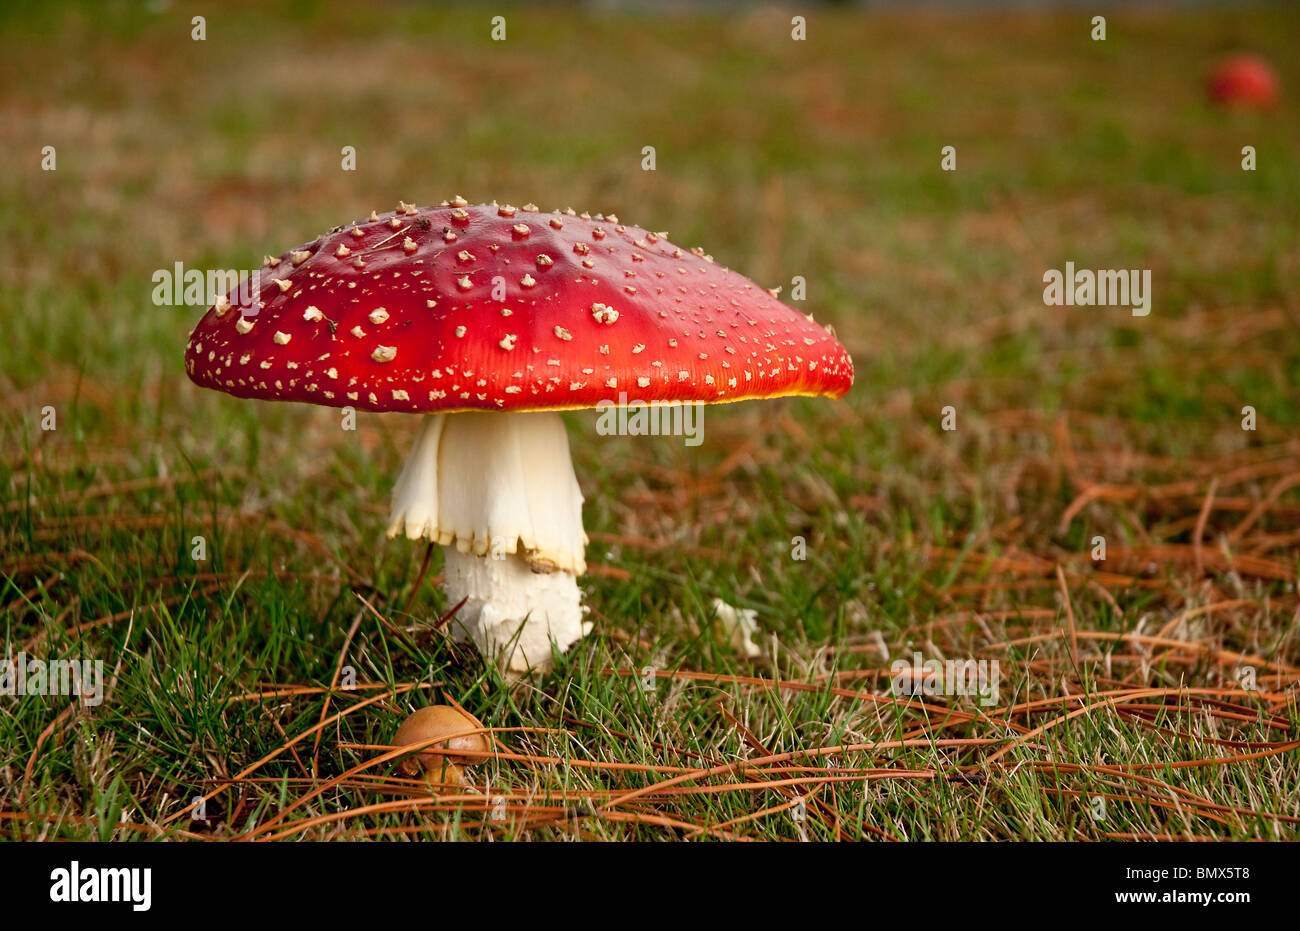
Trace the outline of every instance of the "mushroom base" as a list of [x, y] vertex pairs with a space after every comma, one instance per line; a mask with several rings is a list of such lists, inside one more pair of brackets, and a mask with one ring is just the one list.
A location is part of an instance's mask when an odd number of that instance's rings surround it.
[[452, 606], [464, 601], [451, 623], [489, 658], [497, 660], [507, 671], [520, 673], [552, 666], [552, 642], [562, 652], [591, 630], [591, 623], [584, 621], [577, 578], [565, 569], [546, 573], [533, 572], [526, 561], [513, 553], [483, 556], [462, 552], [453, 546], [445, 548], [446, 563], [444, 589]]

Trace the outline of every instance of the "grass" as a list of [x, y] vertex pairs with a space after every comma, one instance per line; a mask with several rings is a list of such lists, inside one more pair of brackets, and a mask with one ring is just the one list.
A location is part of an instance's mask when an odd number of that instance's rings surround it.
[[[1106, 43], [1092, 43], [1084, 14], [812, 11], [807, 43], [792, 43], [785, 15], [656, 16], [506, 8], [509, 40], [491, 43], [486, 12], [394, 5], [382, 14], [303, 3], [165, 10], [125, 4], [10, 6], [0, 27], [0, 142], [13, 159], [1, 177], [0, 618], [10, 652], [105, 661], [107, 700], [93, 709], [59, 698], [0, 699], [0, 832], [9, 839], [294, 838], [1106, 840], [1295, 838], [1300, 798], [1296, 576], [1300, 566], [1300, 349], [1297, 66], [1285, 7], [1110, 12]], [[843, 402], [793, 400], [710, 408], [698, 450], [668, 438], [598, 437], [594, 413], [566, 414], [592, 542], [584, 588], [596, 630], [544, 677], [514, 684], [429, 629], [449, 606], [421, 568], [424, 548], [383, 538], [389, 491], [415, 427], [410, 417], [363, 414], [349, 433], [330, 409], [244, 402], [191, 386], [180, 361], [195, 309], [153, 307], [151, 272], [173, 264], [243, 268], [373, 208], [455, 194], [605, 211], [696, 244], [768, 287], [806, 277], [809, 309], [833, 325], [857, 362], [858, 382]], [[398, 779], [382, 748], [411, 709], [433, 701], [457, 701], [495, 731], [499, 752], [460, 790]], [[1071, 260], [1081, 267], [1152, 268], [1153, 312], [1043, 306], [1041, 274]], [[1212, 111], [1199, 90], [1207, 62], [1238, 43], [1269, 56], [1290, 93], [1272, 115]], [[890, 662], [912, 654], [999, 661], [999, 700], [889, 695]], [[764, 655], [747, 660], [714, 634], [713, 598], [757, 611]], [[341, 146], [357, 146], [357, 172], [338, 170]], [[958, 171], [939, 171], [941, 146], [957, 147]], [[39, 171], [41, 146], [56, 146], [58, 171]], [[208, 15], [206, 42], [188, 40], [195, 14]], [[192, 821], [189, 803], [208, 795], [208, 822]], [[1239, 169], [1244, 144], [1258, 148], [1258, 170]], [[657, 171], [640, 171], [642, 146], [656, 146]], [[357, 689], [339, 688], [339, 667], [355, 669]]]

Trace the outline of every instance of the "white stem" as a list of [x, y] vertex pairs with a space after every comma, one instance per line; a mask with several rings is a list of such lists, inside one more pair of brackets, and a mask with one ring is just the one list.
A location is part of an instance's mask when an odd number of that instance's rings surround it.
[[548, 573], [534, 573], [519, 556], [506, 554], [483, 557], [448, 547], [445, 551], [446, 559], [444, 588], [451, 606], [466, 600], [453, 619], [453, 625], [476, 644], [482, 652], [512, 672], [523, 672], [531, 668], [545, 669], [551, 665], [551, 642], [562, 652], [587, 633], [592, 625], [584, 620], [576, 577], [563, 569]]
[[469, 596], [457, 616], [457, 625], [486, 652], [513, 670], [549, 665], [551, 639], [563, 651], [586, 632], [576, 577], [585, 571], [584, 551], [587, 540], [581, 520], [582, 495], [573, 471], [563, 420], [555, 412], [513, 413], [481, 412], [427, 416], [395, 487], [388, 536], [404, 533], [410, 540], [425, 537], [446, 546], [446, 590], [452, 605]]

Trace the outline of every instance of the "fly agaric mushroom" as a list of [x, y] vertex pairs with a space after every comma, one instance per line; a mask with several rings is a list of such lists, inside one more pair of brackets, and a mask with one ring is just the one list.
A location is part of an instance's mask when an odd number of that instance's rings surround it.
[[460, 630], [512, 672], [550, 665], [552, 642], [563, 652], [588, 631], [576, 578], [586, 570], [580, 492], [560, 411], [614, 404], [716, 403], [794, 395], [840, 397], [853, 383], [852, 361], [833, 333], [698, 249], [679, 249], [666, 235], [621, 223], [615, 216], [468, 203], [459, 198], [423, 209], [400, 202], [396, 211], [338, 228], [267, 263], [259, 307], [236, 312], [224, 297], [201, 320], [190, 337], [185, 364], [193, 382], [237, 396], [426, 415], [394, 490], [388, 536], [426, 537], [446, 547], [445, 588]]

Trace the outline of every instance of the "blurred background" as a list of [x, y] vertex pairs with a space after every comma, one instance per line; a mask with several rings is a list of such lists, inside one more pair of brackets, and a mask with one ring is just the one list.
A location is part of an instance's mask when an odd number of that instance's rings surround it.
[[[948, 6], [591, 3], [510, 5], [296, 3], [86, 3], [5, 4], [0, 99], [7, 168], [0, 180], [7, 243], [0, 294], [11, 329], [3, 369], [11, 394], [47, 379], [133, 372], [150, 383], [178, 375], [176, 357], [197, 310], [150, 307], [151, 273], [181, 260], [191, 267], [256, 268], [261, 258], [402, 198], [422, 204], [452, 196], [613, 212], [707, 249], [767, 287], [808, 279], [806, 309], [833, 321], [862, 368], [858, 397], [882, 404], [895, 390], [929, 390], [956, 381], [981, 404], [1048, 406], [1077, 402], [1091, 411], [1196, 416], [1297, 376], [1293, 317], [1259, 348], [1211, 343], [1189, 357], [1186, 342], [1219, 327], [1238, 330], [1251, 310], [1294, 312], [1298, 114], [1293, 94], [1268, 111], [1214, 107], [1204, 85], [1214, 61], [1235, 48], [1262, 54], [1293, 89], [1297, 16], [1293, 5], [1104, 6], [1107, 39], [1093, 41], [1092, 15], [1074, 5]], [[1069, 260], [1084, 268], [1152, 268], [1156, 311], [1140, 322], [1112, 309], [1044, 309], [1041, 274]], [[1269, 423], [1296, 425], [1291, 404], [1270, 411]], [[1241, 145], [1257, 147], [1258, 168], [1241, 171]], [[43, 146], [56, 147], [58, 171], [40, 171]], [[941, 147], [955, 147], [957, 171], [940, 171]], [[806, 17], [806, 41], [792, 40], [792, 17]], [[506, 41], [491, 40], [494, 15], [505, 16]], [[343, 146], [356, 147], [355, 171], [341, 170]], [[643, 146], [655, 146], [656, 171], [642, 171]], [[206, 40], [193, 41], [192, 17], [206, 16]]]

